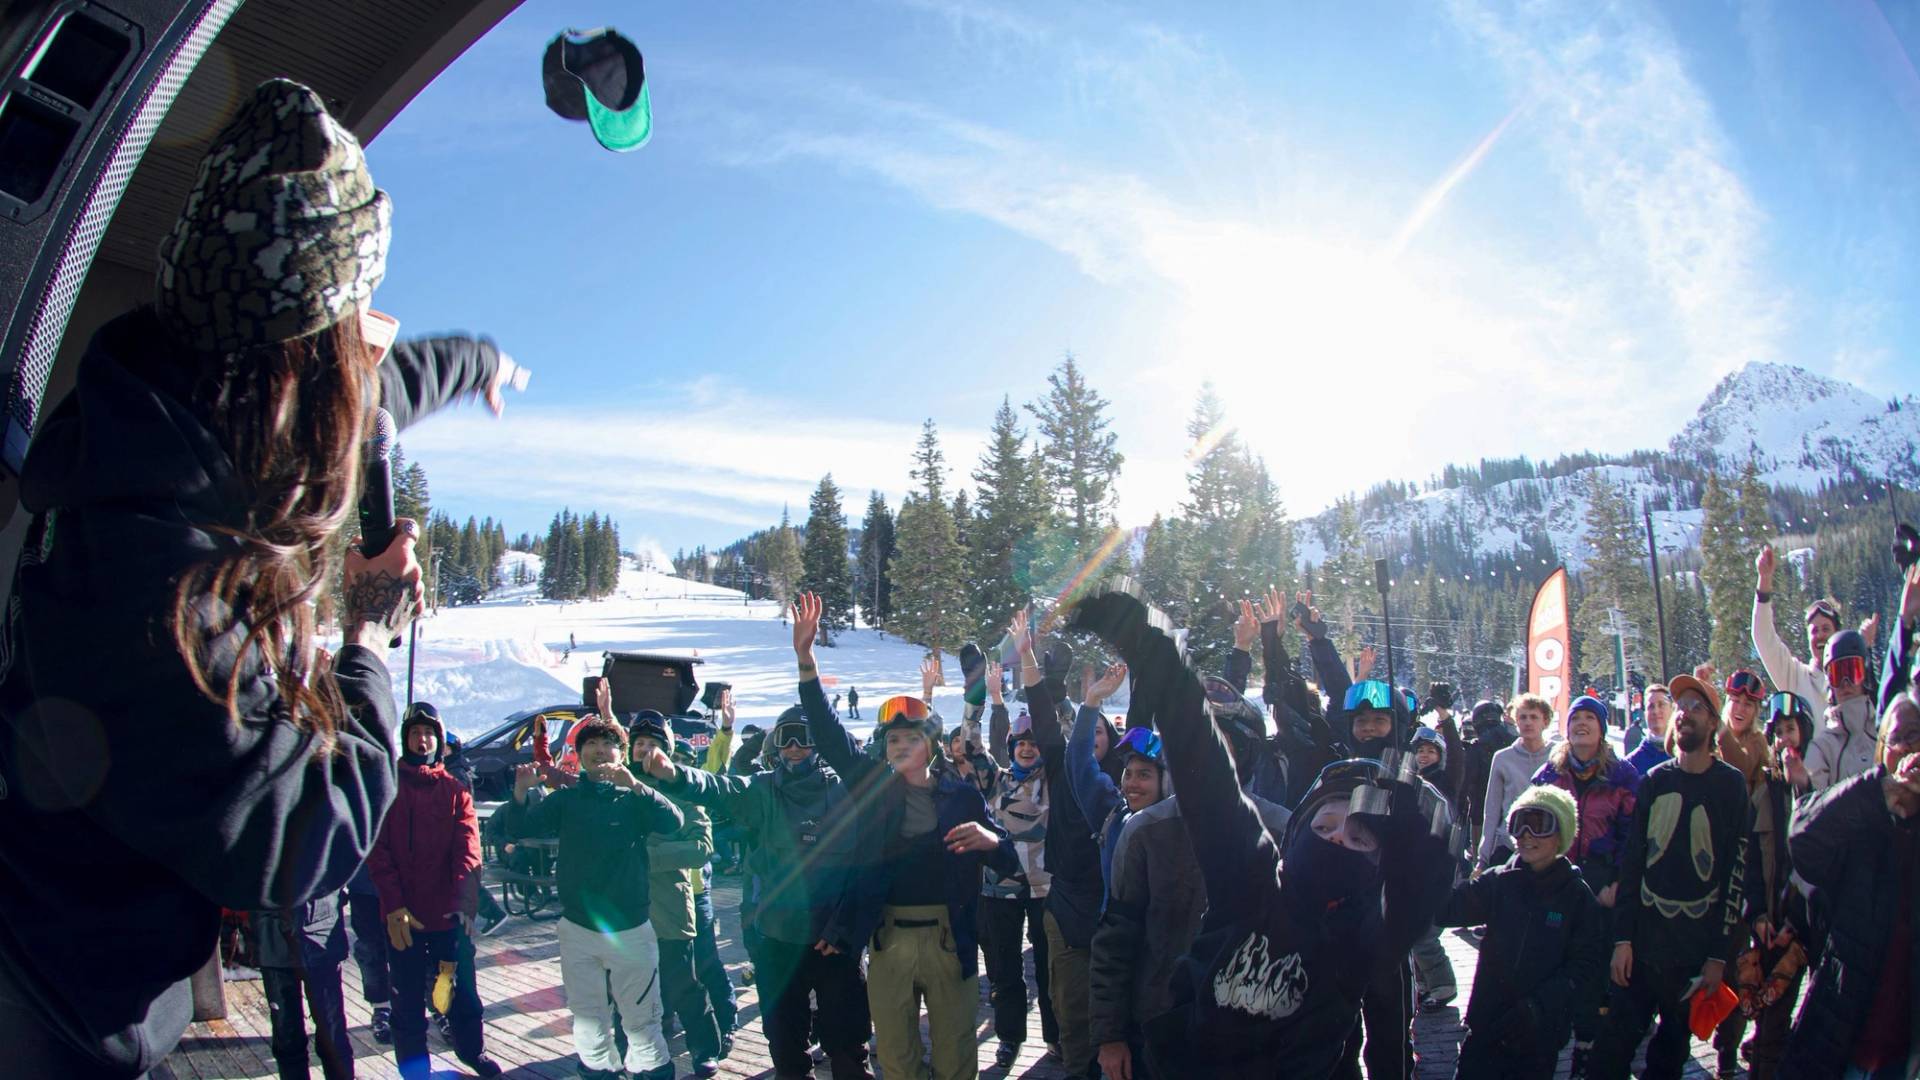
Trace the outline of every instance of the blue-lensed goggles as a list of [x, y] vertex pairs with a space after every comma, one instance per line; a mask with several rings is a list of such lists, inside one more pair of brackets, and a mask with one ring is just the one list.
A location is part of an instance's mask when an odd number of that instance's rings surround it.
[[1363, 708], [1368, 708], [1381, 711], [1392, 711], [1394, 692], [1389, 684], [1381, 680], [1365, 680], [1351, 685], [1346, 693], [1343, 706], [1344, 710], [1350, 713]]

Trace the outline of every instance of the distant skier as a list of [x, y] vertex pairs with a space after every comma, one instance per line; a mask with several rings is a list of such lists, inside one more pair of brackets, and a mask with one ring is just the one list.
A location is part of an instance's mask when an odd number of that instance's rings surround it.
[[846, 695], [849, 714], [849, 719], [860, 719], [858, 707], [859, 694], [858, 696], [857, 687], [850, 687]]
[[832, 705], [835, 712], [838, 712], [841, 703], [842, 695], [836, 693]]

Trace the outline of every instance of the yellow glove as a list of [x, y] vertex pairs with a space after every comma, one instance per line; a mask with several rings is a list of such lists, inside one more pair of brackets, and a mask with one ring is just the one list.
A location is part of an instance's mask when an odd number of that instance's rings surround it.
[[432, 1004], [435, 1010], [442, 1015], [448, 1015], [452, 1001], [456, 966], [455, 961], [439, 961], [438, 971], [431, 995]]
[[386, 920], [390, 943], [394, 949], [402, 951], [412, 948], [412, 930], [424, 928], [424, 924], [412, 915], [407, 908], [399, 908], [388, 915]]

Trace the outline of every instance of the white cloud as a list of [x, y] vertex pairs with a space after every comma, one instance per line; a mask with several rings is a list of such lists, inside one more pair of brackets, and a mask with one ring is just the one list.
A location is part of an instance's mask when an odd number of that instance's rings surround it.
[[[919, 422], [791, 415], [791, 405], [762, 399], [707, 376], [679, 389], [645, 414], [617, 408], [552, 410], [511, 406], [499, 421], [472, 409], [441, 414], [405, 433], [402, 442], [408, 457], [427, 469], [436, 501], [478, 505], [504, 499], [535, 499], [555, 509], [565, 506], [611, 512], [626, 531], [642, 537], [660, 517], [696, 518], [749, 531], [775, 524], [784, 505], [798, 522], [806, 517], [808, 500], [822, 475], [832, 471], [850, 519], [858, 519], [871, 490], [881, 490], [895, 507], [909, 487], [909, 453], [921, 433]], [[986, 439], [982, 430], [941, 430], [942, 447], [950, 468], [969, 471]]]

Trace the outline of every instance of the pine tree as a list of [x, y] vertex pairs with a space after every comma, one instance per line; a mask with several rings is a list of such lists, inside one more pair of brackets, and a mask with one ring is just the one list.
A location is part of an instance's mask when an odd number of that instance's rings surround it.
[[959, 543], [951, 509], [944, 497], [945, 468], [934, 422], [928, 419], [916, 450], [912, 477], [922, 486], [904, 502], [896, 523], [898, 546], [890, 567], [894, 605], [892, 624], [899, 634], [932, 650], [936, 658], [961, 644], [969, 628], [965, 607], [965, 554]]
[[[1329, 555], [1316, 574], [1315, 601], [1341, 654], [1350, 659], [1356, 655], [1364, 642], [1372, 639], [1371, 623], [1378, 600], [1372, 560], [1367, 556], [1365, 537], [1360, 528], [1357, 506], [1352, 498], [1337, 502], [1336, 531], [1329, 548]], [[1384, 679], [1384, 669], [1377, 674]]]
[[1136, 571], [1138, 579], [1150, 598], [1177, 623], [1186, 625], [1193, 591], [1186, 575], [1187, 560], [1181, 542], [1182, 524], [1179, 520], [1167, 521], [1156, 513], [1144, 536], [1142, 557]]
[[821, 636], [823, 645], [832, 646], [832, 633], [852, 626], [853, 602], [847, 526], [838, 488], [829, 474], [823, 477], [811, 498], [805, 532], [801, 589], [819, 594], [822, 601]]
[[1047, 504], [1035, 500], [1032, 460], [1025, 449], [1025, 433], [1018, 427], [1017, 414], [1004, 396], [991, 426], [989, 442], [972, 476], [978, 488], [977, 514], [968, 538], [972, 587], [970, 607], [979, 622], [974, 632], [982, 640], [997, 639], [995, 631], [1032, 597], [1032, 585], [1028, 560], [1034, 537], [1043, 520]]
[[[1657, 645], [1651, 589], [1647, 573], [1644, 542], [1622, 489], [1609, 482], [1601, 470], [1590, 473], [1586, 485], [1587, 507], [1585, 521], [1590, 552], [1581, 579], [1582, 592], [1575, 612], [1573, 629], [1580, 638], [1576, 645], [1576, 669], [1606, 680], [1613, 670], [1613, 618], [1610, 611], [1619, 610], [1627, 636], [1636, 638], [1626, 644], [1634, 666], [1644, 673], [1657, 665]], [[1646, 664], [1644, 646], [1656, 648], [1655, 663]]]
[[1701, 540], [1702, 580], [1707, 596], [1707, 608], [1711, 624], [1709, 657], [1721, 676], [1747, 663], [1751, 652], [1750, 617], [1753, 561], [1741, 536], [1738, 505], [1716, 475], [1709, 473], [1703, 498], [1704, 524]]
[[1109, 403], [1086, 382], [1071, 352], [1049, 377], [1049, 392], [1044, 398], [1025, 407], [1037, 419], [1048, 487], [1078, 549], [1089, 553], [1097, 547], [1108, 529], [1112, 508], [1112, 488], [1125, 458], [1116, 448], [1117, 436], [1110, 431], [1106, 411]]
[[855, 570], [856, 600], [867, 624], [871, 627], [884, 627], [891, 615], [892, 585], [888, 568], [895, 551], [895, 521], [883, 494], [876, 490], [871, 493], [860, 533], [859, 556]]
[[768, 570], [773, 598], [784, 604], [790, 603], [800, 590], [798, 586], [805, 574], [798, 531], [791, 524], [789, 510], [783, 505], [782, 519], [770, 540], [768, 559]]

